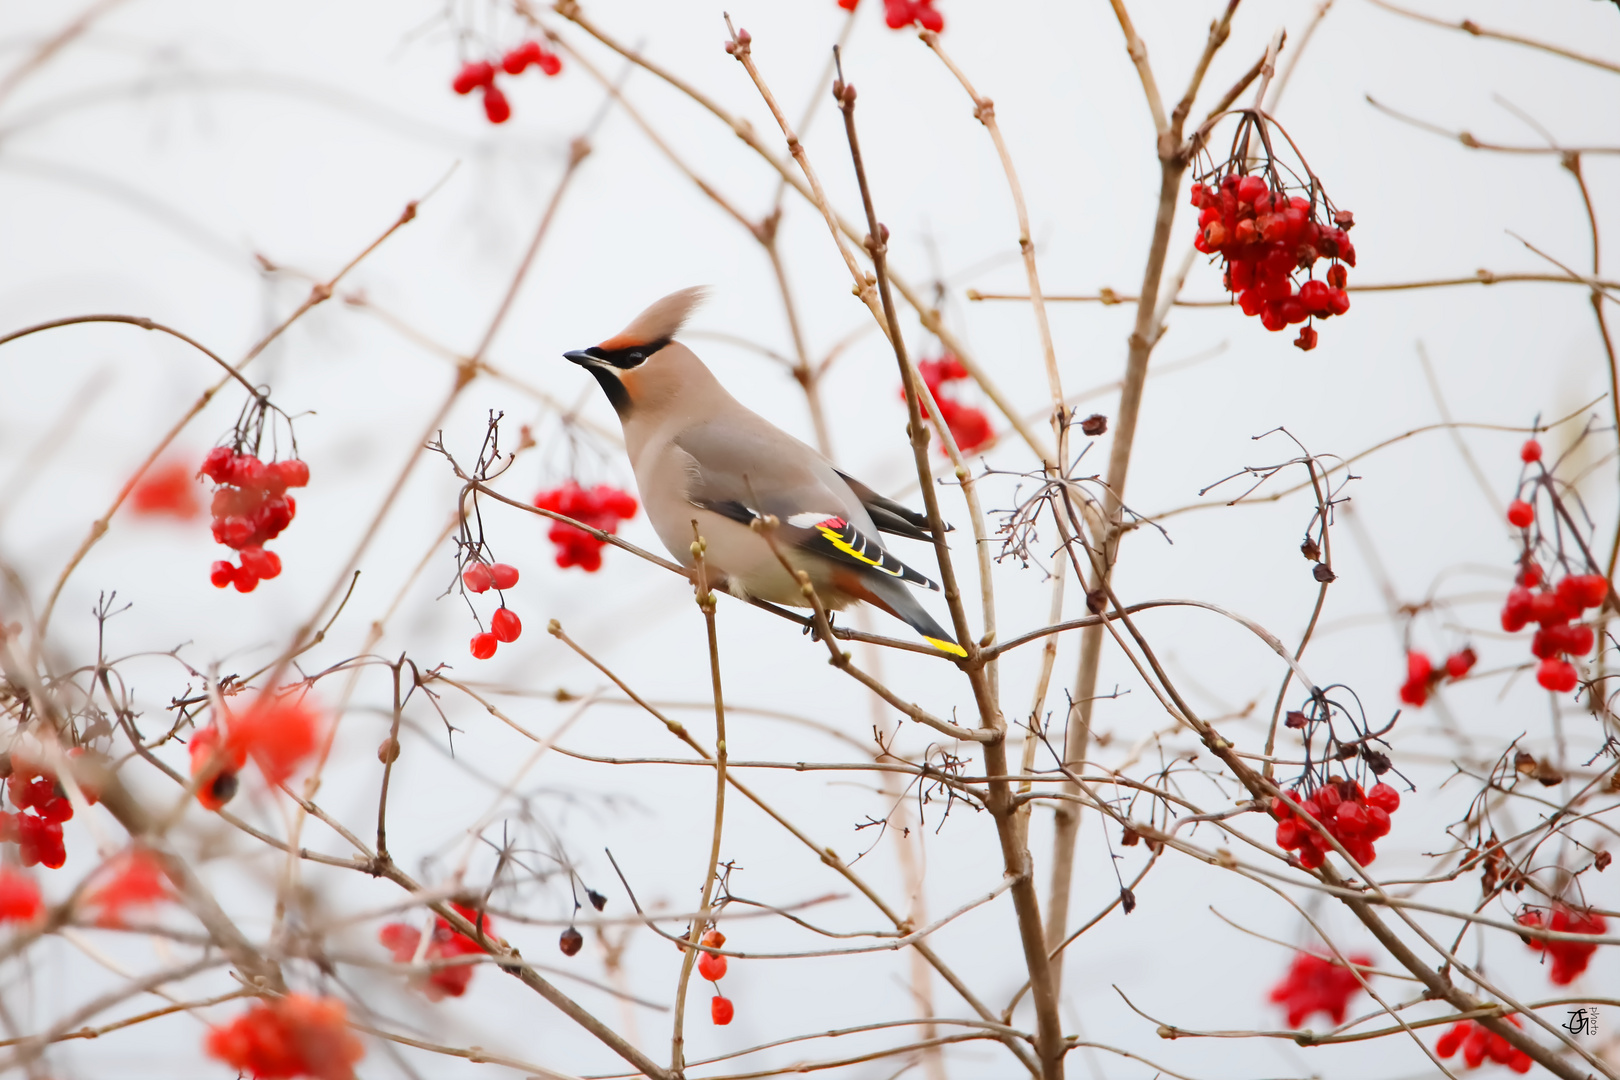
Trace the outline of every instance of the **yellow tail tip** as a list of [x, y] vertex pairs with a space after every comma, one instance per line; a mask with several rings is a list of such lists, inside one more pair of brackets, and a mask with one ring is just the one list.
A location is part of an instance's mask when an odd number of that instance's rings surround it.
[[956, 643], [946, 640], [925, 636], [925, 640], [937, 649], [951, 655], [966, 658], [967, 654], [966, 650]]

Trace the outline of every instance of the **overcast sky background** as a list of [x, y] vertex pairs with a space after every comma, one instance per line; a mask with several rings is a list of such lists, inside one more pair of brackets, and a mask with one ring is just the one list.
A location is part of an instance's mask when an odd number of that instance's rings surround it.
[[[144, 523], [122, 514], [68, 584], [51, 629], [51, 657], [64, 670], [94, 658], [98, 593], [134, 605], [107, 628], [112, 655], [183, 649], [196, 668], [247, 672], [275, 655], [331, 587], [452, 382], [452, 366], [420, 339], [469, 352], [486, 328], [578, 135], [602, 107], [604, 91], [571, 59], [561, 77], [507, 79], [514, 118], [499, 128], [447, 86], [462, 57], [517, 44], [524, 31], [493, 4], [447, 4], [462, 44], [435, 3], [248, 4], [128, 0], [0, 103], [0, 331], [87, 311], [149, 315], [235, 359], [427, 191], [418, 216], [343, 283], [421, 337], [335, 299], [303, 319], [250, 369], [291, 413], [313, 479], [277, 549], [287, 572], [247, 597], [210, 587], [207, 526]], [[1142, 514], [1205, 505], [1127, 540], [1116, 586], [1126, 600], [1186, 596], [1225, 605], [1296, 641], [1317, 593], [1297, 546], [1311, 511], [1303, 500], [1224, 511], [1217, 479], [1296, 454], [1279, 425], [1317, 454], [1347, 456], [1439, 417], [1419, 348], [1456, 419], [1511, 426], [1568, 414], [1606, 391], [1602, 349], [1584, 290], [1564, 285], [1501, 285], [1359, 296], [1308, 355], [1233, 309], [1178, 309], [1153, 362], [1172, 369], [1150, 380], [1126, 500]], [[1363, 0], [1339, 0], [1317, 31], [1277, 111], [1338, 205], [1356, 213], [1357, 284], [1552, 269], [1516, 237], [1585, 272], [1592, 250], [1578, 191], [1553, 154], [1486, 155], [1380, 114], [1368, 100], [1503, 144], [1542, 145], [1534, 120], [1566, 146], [1620, 146], [1615, 74], [1404, 20]], [[489, 360], [611, 434], [616, 420], [592, 382], [559, 354], [605, 339], [654, 298], [693, 283], [713, 287], [689, 340], [737, 397], [809, 440], [803, 394], [781, 367], [710, 332], [792, 350], [770, 267], [756, 242], [677, 171], [620, 110], [609, 110]], [[1051, 294], [1138, 289], [1159, 181], [1150, 120], [1108, 4], [942, 1], [946, 46], [995, 107], [1026, 192], [1044, 287]], [[1290, 954], [1231, 929], [1210, 908], [1282, 940], [1311, 941], [1296, 912], [1270, 893], [1172, 857], [1139, 888], [1136, 914], [1113, 914], [1069, 951], [1064, 1008], [1067, 1027], [1197, 1077], [1429, 1075], [1420, 1050], [1401, 1040], [1305, 1051], [1284, 1040], [1164, 1042], [1111, 987], [1163, 1022], [1200, 1029], [1281, 1028], [1264, 996]], [[989, 141], [955, 82], [914, 35], [890, 32], [867, 0], [845, 50], [875, 196], [897, 269], [919, 288], [943, 279], [946, 320], [1023, 409], [1043, 412], [1047, 388], [1028, 305], [965, 300], [964, 290], [1024, 292], [1011, 202]], [[1405, 665], [1381, 576], [1401, 602], [1448, 601], [1413, 624], [1412, 640], [1438, 654], [1472, 641], [1488, 670], [1521, 663], [1526, 645], [1492, 632], [1515, 549], [1449, 435], [1433, 431], [1356, 462], [1355, 528], [1334, 531], [1335, 585], [1306, 665], [1318, 682], [1351, 685], [1374, 717], [1392, 713]], [[134, 466], [217, 373], [194, 350], [125, 326], [42, 333], [0, 351], [0, 554], [20, 571], [35, 605]], [[552, 617], [649, 699], [702, 705], [708, 692], [702, 620], [678, 579], [611, 550], [599, 575], [556, 569], [539, 521], [489, 507], [489, 539], [525, 576], [510, 598], [528, 630], [487, 664], [472, 661], [448, 543], [405, 595], [376, 652], [529, 692], [501, 702], [529, 730], [549, 732], [570, 714], [553, 692], [600, 690], [604, 680], [543, 631]], [[631, 907], [602, 850], [610, 846], [644, 903], [694, 904], [708, 847], [713, 775], [701, 768], [587, 765], [552, 754], [522, 780], [544, 822], [511, 820], [523, 845], [564, 850], [618, 916]], [[875, 487], [916, 499], [893, 368], [816, 214], [789, 192], [780, 240], [813, 355], [863, 330], [832, 367], [824, 390], [837, 462]], [[531, 746], [472, 703], [447, 696], [458, 765], [435, 713], [418, 701], [390, 812], [396, 859], [437, 881], [492, 798], [466, 769], [504, 781]], [[733, 964], [724, 989], [738, 1004], [732, 1027], [691, 1024], [692, 1059], [796, 1033], [912, 1014], [904, 957]], [[360, 970], [340, 969], [392, 1027], [582, 1072], [614, 1072], [617, 1060], [514, 981], [482, 970], [466, 998], [430, 1006]], [[723, 599], [719, 619], [728, 700], [810, 718], [864, 742], [874, 722], [870, 698], [792, 626]], [[1282, 669], [1261, 645], [1206, 613], [1169, 613], [1143, 623], [1195, 705], [1211, 717], [1257, 709], [1221, 729], [1257, 750]], [[442, 432], [460, 461], [474, 459], [490, 409], [539, 438], [499, 485], [522, 499], [567, 477], [631, 486], [630, 470], [610, 438], [567, 438], [553, 411], [517, 386], [482, 377], [461, 395]], [[587, 4], [591, 17], [781, 143], [744, 70], [723, 52], [722, 6], [671, 0]], [[452, 508], [457, 483], [442, 460], [424, 455], [365, 558], [354, 598], [307, 666], [314, 671], [354, 654], [409, 578]], [[752, 217], [771, 206], [778, 178], [720, 123], [642, 71], [624, 92], [682, 160]], [[1420, 877], [1471, 790], [1444, 782], [1457, 749], [1432, 708], [1396, 728], [1396, 761], [1419, 786], [1380, 852], [1378, 871]], [[771, 86], [795, 117], [808, 105], [845, 19], [833, 0], [731, 5]], [[737, 894], [778, 905], [851, 890], [741, 799], [732, 799], [724, 849]], [[200, 1056], [201, 1024], [184, 1016], [51, 1053], [52, 1076], [223, 1076]], [[989, 819], [934, 803], [910, 842], [928, 867], [927, 909], [936, 915], [996, 886], [1001, 872]], [[1620, 14], [1611, 3], [1422, 0], [1425, 9], [1620, 59]], [[853, 827], [888, 807], [867, 780], [768, 772], [753, 779], [820, 841], [851, 857], [877, 839]], [[360, 683], [321, 802], [368, 836], [390, 685], [378, 671]], [[1492, 756], [1520, 731], [1538, 754], [1552, 744], [1547, 695], [1504, 674], [1448, 691], [1448, 715]], [[1050, 314], [1066, 391], [1106, 386], [1121, 375], [1133, 308], [1053, 303]], [[1005, 896], [938, 934], [936, 945], [998, 1009], [1022, 982], [1012, 910]], [[116, 978], [57, 941], [7, 1003], [32, 1031]], [[1178, 99], [1217, 3], [1133, 5], [1165, 98]], [[1104, 667], [1099, 762], [1120, 761], [1169, 721], [1117, 656]], [[1294, 45], [1314, 5], [1250, 0], [1210, 73], [1195, 119], [1285, 25]], [[799, 724], [737, 712], [728, 743], [736, 759], [860, 760], [859, 750]], [[600, 754], [658, 758], [680, 750], [657, 722], [628, 707], [589, 711], [562, 744]], [[965, 681], [917, 657], [887, 654], [881, 669], [900, 693], [938, 714], [972, 715]], [[211, 862], [210, 876], [250, 932], [267, 929], [276, 859]], [[804, 141], [834, 203], [853, 218], [860, 209], [837, 115], [824, 102]], [[13, 66], [79, 6], [7, 4], [0, 12], [0, 66]], [[1100, 828], [1087, 816], [1070, 925], [1091, 917], [1118, 889]], [[359, 913], [397, 901], [392, 886], [307, 867], [314, 911]], [[1048, 602], [1040, 570], [999, 569], [1002, 636], [1038, 625]], [[642, 932], [625, 955], [635, 993], [669, 1001], [680, 954]], [[155, 730], [186, 673], [163, 656], [132, 659], [124, 671]], [[1464, 947], [1527, 997], [1547, 996], [1544, 973], [1514, 938]], [[1517, 480], [1519, 434], [1463, 433], [1500, 506]], [[555, 927], [501, 927], [529, 958], [601, 978], [596, 942], [570, 962], [554, 953]], [[243, 395], [227, 388], [175, 444], [198, 457], [233, 423]], [[744, 950], [812, 948], [822, 939], [761, 919], [730, 936]], [[986, 1042], [950, 1051], [952, 1077], [1010, 1076], [1006, 1054]], [[1616, 504], [1612, 459], [1581, 488], [1602, 538], [1612, 534]], [[1620, 202], [1613, 155], [1583, 161], [1601, 225]], [[1036, 649], [1003, 663], [1008, 717], [1027, 714]], [[858, 866], [904, 908], [895, 836]], [[769, 1051], [749, 1067], [881, 1046], [888, 1035]], [[95, 836], [74, 822], [68, 868], [46, 879], [53, 898], [90, 865]], [[1150, 1077], [1143, 1064], [1075, 1052], [1070, 1076]], [[869, 930], [881, 917], [847, 899], [812, 909], [818, 924]], [[562, 882], [510, 900], [539, 918], [567, 918], [571, 905]], [[139, 971], [163, 962], [148, 943], [90, 936], [100, 950]], [[409, 1052], [424, 1075], [487, 1076], [509, 1070]], [[547, 23], [615, 79], [623, 63], [554, 16]], [[378, 958], [375, 918], [333, 934], [333, 947]], [[632, 1010], [641, 1046], [667, 1053], [667, 1015]], [[974, 581], [964, 510], [945, 490], [960, 571]], [[1313, 908], [1346, 948], [1369, 947], [1345, 912]], [[1036, 811], [1031, 846], [1045, 893], [1051, 815]], [[1050, 710], [1073, 682], [1078, 636], [1060, 648]], [[1220, 269], [1196, 262], [1185, 295], [1217, 298]], [[1569, 713], [1573, 762], [1597, 745], [1589, 720]], [[279, 830], [281, 810], [250, 789], [241, 810]], [[1572, 474], [1613, 449], [1608, 430], [1575, 451]], [[1016, 474], [1033, 461], [1009, 440], [987, 462]], [[1013, 505], [1016, 476], [984, 483], [987, 508]], [[562, 986], [615, 1022], [620, 1008], [597, 990]], [[403, 1074], [375, 1041], [360, 1075]], [[1467, 906], [1478, 897], [1472, 877], [1433, 898]], [[1179, 259], [1194, 226], [1183, 200], [1170, 257]], [[1602, 951], [1583, 985], [1613, 981], [1617, 961]], [[181, 837], [228, 839], [194, 811]], [[312, 827], [305, 842], [342, 853], [337, 836]], [[939, 348], [907, 315], [913, 352]], [[660, 549], [640, 516], [622, 535]], [[968, 1011], [936, 980], [941, 1015]], [[931, 740], [909, 727], [901, 744], [916, 753]], [[682, 713], [711, 742], [711, 717]], [[1547, 439], [1562, 451], [1580, 419]], [[847, 1075], [892, 1076], [881, 1061]]]

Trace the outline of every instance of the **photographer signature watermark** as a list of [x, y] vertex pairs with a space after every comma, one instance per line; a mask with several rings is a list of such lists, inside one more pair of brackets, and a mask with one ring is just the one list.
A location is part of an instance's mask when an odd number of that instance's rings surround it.
[[1573, 1036], [1596, 1036], [1598, 1028], [1598, 1010], [1594, 1007], [1579, 1007], [1568, 1011], [1568, 1021], [1561, 1026]]

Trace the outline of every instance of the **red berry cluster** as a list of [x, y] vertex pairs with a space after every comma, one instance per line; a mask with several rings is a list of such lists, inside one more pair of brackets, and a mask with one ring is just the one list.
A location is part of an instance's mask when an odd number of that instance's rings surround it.
[[1574, 622], [1586, 609], [1601, 608], [1609, 593], [1609, 581], [1601, 574], [1566, 575], [1555, 586], [1548, 584], [1540, 567], [1527, 559], [1516, 578], [1516, 586], [1508, 593], [1501, 615], [1501, 626], [1509, 633], [1519, 632], [1533, 621], [1540, 626], [1531, 640], [1531, 651], [1540, 661], [1536, 675], [1538, 683], [1547, 690], [1561, 693], [1573, 690], [1578, 682], [1578, 672], [1566, 656], [1584, 656], [1594, 648], [1595, 634], [1591, 626]]
[[[1344, 288], [1347, 276], [1344, 264], [1355, 266], [1355, 251], [1346, 234], [1355, 222], [1349, 211], [1336, 212], [1331, 225], [1315, 221], [1315, 201], [1273, 190], [1262, 176], [1231, 173], [1214, 188], [1198, 182], [1192, 186], [1191, 203], [1200, 209], [1195, 248], [1202, 253], [1222, 255], [1227, 264], [1224, 284], [1237, 298], [1244, 315], [1258, 316], [1267, 330], [1280, 331], [1287, 326], [1346, 313], [1351, 305]], [[1318, 258], [1333, 260], [1323, 281], [1311, 278], [1295, 289], [1292, 277], [1296, 269], [1309, 271]], [[1304, 351], [1315, 348], [1318, 333], [1307, 324], [1293, 343]]]
[[1448, 656], [1442, 667], [1437, 668], [1425, 653], [1415, 650], [1407, 653], [1408, 677], [1400, 689], [1399, 695], [1402, 702], [1413, 707], [1422, 707], [1435, 688], [1443, 681], [1462, 680], [1477, 662], [1477, 655], [1472, 648], [1464, 648]]
[[30, 876], [10, 867], [0, 868], [0, 923], [11, 921], [23, 923], [32, 922], [44, 915], [44, 904], [39, 886]]
[[130, 493], [130, 507], [137, 516], [166, 516], [184, 520], [195, 519], [201, 512], [202, 508], [197, 488], [196, 475], [186, 462], [170, 461], [154, 465], [143, 474]]
[[946, 384], [968, 380], [970, 374], [954, 355], [946, 354], [935, 360], [918, 361], [917, 367], [936, 403], [960, 450], [965, 453], [976, 449], [990, 442], [995, 436], [989, 420], [982, 410], [962, 402], [946, 389]]
[[[926, 30], [941, 32], [944, 28], [943, 16], [932, 8], [935, 0], [884, 0], [886, 24], [892, 29], [903, 29], [914, 24], [919, 24]], [[838, 0], [838, 6], [847, 11], [855, 11], [860, 0]]]
[[[1490, 1031], [1475, 1021], [1467, 1020], [1453, 1025], [1436, 1043], [1435, 1051], [1440, 1058], [1450, 1058], [1461, 1048], [1467, 1069], [1479, 1068], [1488, 1057], [1491, 1061], [1508, 1066], [1512, 1071], [1522, 1074], [1530, 1071], [1533, 1063], [1527, 1054], [1512, 1047], [1505, 1038]], [[1516, 1027], [1522, 1027], [1517, 1017], [1509, 1015], [1504, 1018]]]
[[[522, 628], [521, 619], [505, 605], [503, 600], [502, 606], [491, 616], [491, 631], [477, 633], [471, 640], [471, 651], [475, 658], [488, 659], [494, 655], [499, 643], [510, 643], [520, 636]], [[472, 561], [460, 576], [467, 590], [480, 594], [492, 587], [501, 591], [514, 587], [519, 579], [519, 571], [513, 566], [503, 563], [488, 564], [481, 561]]]
[[257, 1080], [287, 1080], [305, 1076], [323, 1080], [353, 1080], [353, 1066], [364, 1054], [364, 1046], [348, 1027], [345, 1004], [332, 997], [315, 998], [295, 993], [275, 1000], [257, 1003], [229, 1024], [211, 1029], [205, 1038], [206, 1053]]
[[119, 927], [125, 924], [124, 913], [127, 908], [148, 906], [171, 899], [172, 895], [166, 874], [155, 856], [144, 848], [134, 848], [108, 861], [98, 872], [99, 880], [86, 889], [82, 897], [82, 904], [97, 911], [96, 924], [105, 927]]
[[191, 774], [198, 786], [196, 799], [207, 809], [216, 811], [233, 797], [239, 787], [238, 774], [251, 756], [270, 785], [285, 782], [316, 749], [321, 739], [322, 717], [308, 700], [297, 696], [263, 693], [242, 713], [228, 715], [224, 734], [213, 724], [195, 731], [190, 741]]
[[[734, 1017], [734, 1003], [719, 993], [718, 981], [726, 975], [728, 965], [726, 957], [706, 952], [700, 954], [697, 963], [698, 972], [705, 979], [716, 984], [716, 995], [711, 1001], [711, 1021], [718, 1026], [728, 1025]], [[716, 929], [711, 929], [700, 937], [701, 944], [709, 948], [722, 949], [726, 941], [725, 935]]]
[[[452, 89], [459, 95], [467, 95], [477, 88], [482, 90], [484, 110], [489, 121], [494, 124], [505, 123], [511, 116], [510, 102], [503, 91], [496, 84], [497, 66], [489, 61], [467, 61], [452, 81]], [[562, 59], [534, 40], [529, 40], [508, 52], [501, 59], [499, 69], [512, 76], [520, 75], [531, 65], [539, 68], [548, 76], [557, 76], [562, 70]]]
[[[0, 812], [0, 842], [17, 842], [21, 862], [26, 867], [42, 865], [52, 870], [64, 866], [66, 857], [62, 825], [74, 816], [73, 806], [51, 771], [13, 751], [9, 757], [11, 770], [6, 780], [7, 793], [17, 813]], [[86, 800], [94, 805], [98, 798], [97, 792], [87, 787], [82, 787]]]
[[[474, 966], [469, 963], [438, 968], [426, 977], [414, 979], [412, 984], [432, 1001], [438, 1001], [448, 996], [459, 997], [464, 994], [474, 973]], [[424, 960], [431, 961], [484, 953], [485, 949], [470, 938], [458, 932], [442, 917], [437, 917], [432, 935], [423, 955]], [[412, 963], [421, 944], [421, 931], [405, 923], [389, 923], [382, 927], [378, 935], [380, 943], [391, 951], [396, 963]], [[494, 934], [490, 917], [459, 903], [452, 902], [451, 907], [492, 938]]]
[[[1339, 962], [1312, 953], [1300, 952], [1295, 957], [1283, 979], [1272, 988], [1269, 997], [1270, 1002], [1284, 1005], [1287, 1010], [1289, 1027], [1298, 1029], [1313, 1012], [1327, 1013], [1335, 1025], [1343, 1022], [1349, 1001], [1361, 990], [1361, 983], [1350, 969]], [[1371, 956], [1357, 954], [1349, 957], [1350, 963], [1362, 968], [1371, 966]]]
[[[633, 517], [637, 511], [637, 500], [628, 493], [608, 485], [599, 484], [587, 490], [571, 478], [559, 487], [538, 493], [532, 501], [536, 507], [564, 515], [607, 533], [615, 533], [620, 521]], [[548, 531], [547, 537], [557, 548], [555, 560], [559, 567], [579, 566], [588, 572], [596, 572], [602, 564], [601, 550], [605, 542], [582, 530], [560, 522], [553, 522]]]
[[[1551, 983], [1561, 986], [1568, 985], [1585, 971], [1598, 946], [1594, 943], [1551, 940], [1526, 939], [1533, 950], [1546, 952], [1552, 959]], [[1562, 904], [1555, 904], [1551, 910], [1550, 918], [1539, 909], [1528, 909], [1519, 915], [1516, 921], [1523, 926], [1548, 929], [1556, 932], [1599, 935], [1606, 932], [1606, 918], [1597, 912], [1580, 912]]]
[[1314, 819], [1362, 866], [1370, 865], [1376, 858], [1373, 842], [1387, 834], [1391, 827], [1390, 817], [1400, 806], [1400, 794], [1390, 785], [1380, 782], [1364, 793], [1359, 783], [1347, 779], [1329, 781], [1303, 801], [1297, 790], [1272, 800], [1271, 813], [1279, 822], [1276, 831], [1276, 843], [1285, 850], [1298, 851], [1299, 862], [1309, 870], [1321, 866], [1331, 846], [1303, 817]]
[[296, 501], [286, 490], [308, 485], [309, 466], [297, 458], [266, 463], [253, 454], [242, 454], [222, 446], [209, 452], [200, 471], [217, 485], [212, 497], [213, 537], [218, 542], [239, 552], [240, 566], [225, 560], [216, 561], [211, 568], [211, 582], [220, 589], [232, 585], [240, 592], [251, 592], [260, 581], [274, 578], [282, 572], [280, 557], [262, 546], [280, 534], [296, 515]]

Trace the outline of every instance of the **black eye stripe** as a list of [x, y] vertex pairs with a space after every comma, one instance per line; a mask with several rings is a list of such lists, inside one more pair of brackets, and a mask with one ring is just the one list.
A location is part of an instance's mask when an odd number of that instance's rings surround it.
[[670, 343], [667, 338], [647, 344], [616, 350], [604, 350], [598, 346], [589, 348], [585, 352], [621, 370], [628, 370], [641, 365], [652, 355]]

